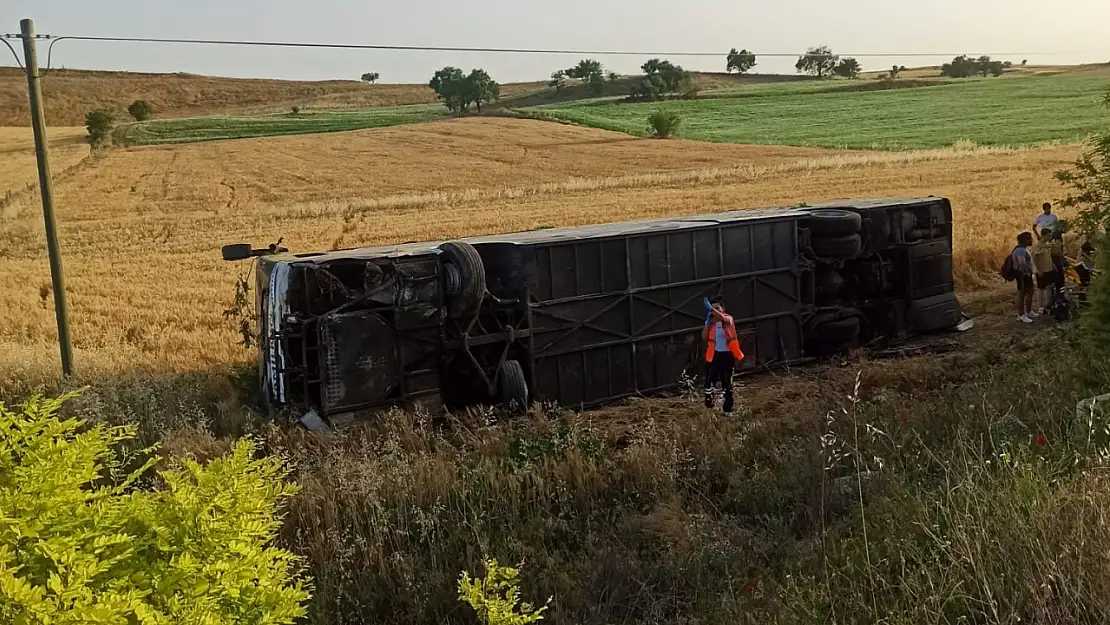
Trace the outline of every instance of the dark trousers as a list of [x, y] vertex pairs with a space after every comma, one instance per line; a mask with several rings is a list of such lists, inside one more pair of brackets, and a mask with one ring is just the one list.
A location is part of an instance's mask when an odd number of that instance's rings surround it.
[[717, 351], [714, 355], [712, 362], [707, 363], [707, 367], [705, 379], [705, 404], [707, 408], [713, 408], [713, 389], [715, 384], [719, 382], [724, 393], [723, 411], [728, 414], [732, 411], [734, 404], [732, 381], [735, 359], [732, 353], [728, 351]]
[[1080, 281], [1081, 286], [1089, 286], [1091, 281], [1092, 273], [1084, 264], [1075, 265], [1075, 269]]

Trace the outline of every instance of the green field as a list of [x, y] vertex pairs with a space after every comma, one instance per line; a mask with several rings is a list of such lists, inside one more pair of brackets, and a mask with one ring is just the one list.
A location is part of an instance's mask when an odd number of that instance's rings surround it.
[[1019, 145], [1078, 140], [1107, 127], [1107, 119], [1099, 103], [1110, 83], [1110, 77], [1058, 75], [993, 79], [974, 79], [933, 86], [875, 91], [846, 91], [853, 84], [841, 80], [821, 88], [812, 83], [763, 85], [716, 95], [721, 97], [651, 103], [628, 103], [610, 99], [525, 108], [525, 112], [542, 119], [553, 119], [633, 134], [645, 134], [648, 114], [659, 109], [679, 112], [682, 118], [681, 137], [705, 141], [862, 149], [909, 149], [941, 147], [965, 140], [984, 145]]
[[186, 143], [215, 140], [347, 131], [414, 123], [440, 119], [447, 113], [440, 103], [354, 110], [319, 110], [303, 111], [295, 115], [291, 113], [251, 116], [222, 116], [156, 120], [123, 126], [117, 131], [116, 142], [126, 145], [141, 145]]

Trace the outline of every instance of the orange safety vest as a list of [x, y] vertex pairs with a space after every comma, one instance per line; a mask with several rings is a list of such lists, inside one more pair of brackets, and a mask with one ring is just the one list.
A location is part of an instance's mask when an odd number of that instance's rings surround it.
[[[733, 318], [728, 315], [723, 315], [722, 325], [726, 338], [729, 350], [737, 361], [744, 360], [744, 355], [740, 348]], [[713, 334], [715, 330], [715, 324], [711, 324], [708, 328], [709, 329], [705, 358], [706, 362], [712, 362], [715, 354], [715, 340]]]

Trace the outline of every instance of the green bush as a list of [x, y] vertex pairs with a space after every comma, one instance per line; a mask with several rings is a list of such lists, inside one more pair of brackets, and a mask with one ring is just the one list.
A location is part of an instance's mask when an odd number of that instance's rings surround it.
[[677, 113], [666, 111], [657, 111], [648, 116], [649, 131], [653, 137], [663, 139], [669, 138], [676, 135], [681, 124], [681, 118]]
[[87, 140], [94, 149], [99, 149], [105, 146], [110, 140], [111, 135], [115, 127], [115, 113], [109, 109], [102, 108], [88, 112], [86, 115]]
[[154, 108], [151, 102], [144, 100], [137, 100], [128, 107], [128, 112], [136, 121], [145, 121], [149, 119], [153, 116]]
[[543, 620], [542, 614], [550, 605], [551, 597], [544, 606], [537, 609], [530, 603], [520, 603], [519, 578], [520, 571], [515, 568], [500, 565], [497, 560], [487, 558], [484, 562], [486, 573], [484, 579], [471, 578], [469, 573], [463, 572], [458, 583], [459, 599], [469, 605], [475, 612], [482, 623], [486, 625], [526, 625]]
[[32, 625], [53, 623], [286, 624], [304, 616], [308, 594], [297, 557], [270, 544], [280, 524], [277, 508], [297, 490], [286, 481], [283, 462], [273, 458], [254, 459], [255, 445], [246, 438], [237, 443], [230, 454], [203, 465], [186, 460], [179, 467], [148, 474], [158, 460], [129, 457], [116, 450], [135, 438], [134, 426], [116, 427], [57, 417], [57, 411], [73, 394], [56, 399], [33, 398], [13, 412], [0, 403], [0, 622]]

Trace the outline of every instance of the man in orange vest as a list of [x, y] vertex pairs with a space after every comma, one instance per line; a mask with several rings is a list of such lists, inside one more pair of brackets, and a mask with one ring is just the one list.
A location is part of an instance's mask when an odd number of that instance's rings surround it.
[[705, 384], [705, 404], [707, 408], [714, 408], [713, 387], [719, 381], [724, 392], [723, 412], [726, 416], [731, 414], [734, 404], [732, 377], [735, 364], [743, 359], [744, 355], [741, 351], [733, 318], [727, 314], [720, 296], [716, 296], [710, 302], [710, 309], [702, 335], [707, 344], [705, 355], [707, 366]]

